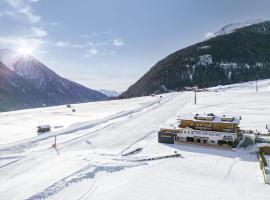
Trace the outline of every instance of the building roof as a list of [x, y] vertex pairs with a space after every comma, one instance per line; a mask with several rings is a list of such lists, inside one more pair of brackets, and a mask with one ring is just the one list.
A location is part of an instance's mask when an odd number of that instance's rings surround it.
[[51, 128], [51, 126], [49, 125], [40, 125], [36, 128], [44, 129]]
[[220, 123], [224, 123], [239, 124], [240, 122], [239, 117], [235, 116], [224, 115], [220, 116], [212, 114], [187, 114], [179, 116], [179, 120], [189, 120], [203, 122]]
[[270, 149], [270, 143], [257, 143], [257, 147], [269, 147]]

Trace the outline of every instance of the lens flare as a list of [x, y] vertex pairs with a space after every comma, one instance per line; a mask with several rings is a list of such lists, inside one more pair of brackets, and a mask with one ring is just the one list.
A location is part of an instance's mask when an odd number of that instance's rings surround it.
[[32, 55], [33, 53], [33, 48], [27, 47], [21, 47], [19, 48], [18, 48], [17, 52], [22, 55], [25, 56]]

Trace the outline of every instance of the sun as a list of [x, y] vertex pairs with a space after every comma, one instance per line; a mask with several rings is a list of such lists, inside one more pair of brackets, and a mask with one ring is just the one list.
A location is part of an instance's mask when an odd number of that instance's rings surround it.
[[33, 48], [27, 47], [21, 47], [19, 48], [18, 48], [17, 52], [22, 55], [25, 56], [32, 55], [33, 53]]

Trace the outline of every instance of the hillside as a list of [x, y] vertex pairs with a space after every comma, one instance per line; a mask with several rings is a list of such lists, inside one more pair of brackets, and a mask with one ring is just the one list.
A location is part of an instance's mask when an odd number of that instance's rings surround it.
[[234, 30], [226, 34], [222, 35], [222, 34], [215, 37], [180, 50], [173, 53], [160, 61], [155, 65], [141, 78], [134, 84], [129, 87], [128, 90], [121, 95], [122, 98], [127, 98], [131, 97], [148, 95], [158, 91], [163, 84], [167, 89], [176, 91], [184, 89], [185, 86], [197, 86], [201, 88], [242, 82], [268, 78], [270, 77], [270, 21], [266, 21]]
[[[5, 88], [6, 92], [1, 94], [2, 98], [0, 104], [0, 111], [21, 109], [24, 108], [28, 108], [46, 106], [58, 105], [70, 103], [81, 103], [85, 102], [94, 101], [106, 100], [109, 98], [104, 95], [98, 91], [92, 90], [72, 81], [66, 79], [60, 76], [50, 69], [48, 67], [32, 56], [25, 56], [19, 55], [15, 52], [11, 50], [7, 49], [0, 50], [0, 59], [9, 69], [9, 74], [16, 74], [23, 82], [25, 86], [26, 81], [28, 85], [28, 90], [32, 92], [37, 99], [35, 100], [32, 95], [24, 95], [24, 101], [19, 101], [23, 98], [16, 98], [11, 94], [20, 94], [22, 85], [18, 82], [18, 87], [13, 87], [8, 84], [13, 84], [10, 81], [5, 83], [6, 84]], [[2, 102], [9, 102], [8, 105]], [[8, 90], [12, 88], [12, 92]]]
[[46, 102], [42, 101], [40, 97], [41, 95], [32, 85], [32, 84], [9, 69], [1, 62], [0, 63], [0, 111], [5, 111], [13, 109], [20, 109], [32, 107], [36, 107], [41, 105]]

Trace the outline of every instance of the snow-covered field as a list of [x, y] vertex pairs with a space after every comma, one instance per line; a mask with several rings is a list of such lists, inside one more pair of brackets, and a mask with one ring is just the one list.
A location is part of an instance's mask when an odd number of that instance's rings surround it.
[[[53, 132], [57, 132], [57, 131], [67, 127], [76, 125], [83, 122], [88, 123], [92, 123], [97, 120], [104, 120], [104, 118], [109, 117], [124, 115], [131, 112], [138, 111], [138, 109], [144, 109], [144, 107], [147, 107], [158, 101], [158, 99], [154, 99], [150, 97], [145, 98], [138, 98], [134, 101], [135, 100], [110, 101], [110, 103], [105, 101], [72, 105], [71, 104], [72, 108], [66, 108], [68, 107], [66, 105], [54, 107], [46, 108], [23, 110], [10, 112], [6, 112], [0, 113], [0, 122], [1, 130], [0, 141], [0, 145], [18, 141], [30, 137], [37, 136], [37, 126], [47, 124], [51, 125]], [[73, 107], [77, 112], [72, 112]]]
[[[43, 199], [123, 199], [205, 199], [209, 200], [224, 199], [269, 199], [270, 186], [264, 184], [262, 173], [259, 168], [257, 157], [253, 149], [240, 149], [233, 151], [205, 148], [194, 146], [159, 144], [157, 140], [157, 131], [162, 127], [174, 124], [179, 114], [212, 112], [218, 114], [234, 114], [242, 116], [241, 127], [247, 129], [255, 129], [266, 132], [265, 127], [266, 123], [270, 123], [270, 80], [259, 81], [259, 91], [255, 92], [255, 84], [248, 83], [212, 88], [207, 92], [198, 93], [198, 104], [194, 106], [194, 96], [193, 92], [174, 93], [153, 97], [144, 97], [131, 99], [75, 105], [76, 112], [72, 113], [70, 109], [64, 106], [0, 113], [0, 200]], [[49, 124], [54, 127], [51, 133], [36, 135], [36, 126], [41, 124]], [[152, 161], [142, 161], [142, 159], [165, 155], [174, 154], [177, 150], [181, 157]], [[124, 156], [122, 155], [139, 148], [143, 149], [132, 155]], [[54, 140], [53, 136], [57, 136], [57, 150], [51, 147]]]

